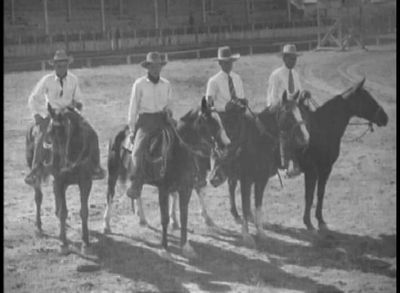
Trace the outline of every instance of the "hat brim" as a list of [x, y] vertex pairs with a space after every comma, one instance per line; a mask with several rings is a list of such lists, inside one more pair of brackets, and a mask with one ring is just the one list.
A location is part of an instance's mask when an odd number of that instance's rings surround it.
[[301, 56], [302, 54], [297, 52], [295, 53], [290, 52], [292, 53], [284, 53], [282, 52], [278, 54], [281, 55], [279, 56], [290, 55]]
[[60, 62], [68, 62], [66, 63], [71, 64], [74, 60], [72, 56], [67, 57], [69, 58], [56, 60], [53, 59], [48, 61], [48, 63], [52, 66], [54, 66], [55, 63]]
[[222, 58], [220, 57], [214, 58], [214, 61], [236, 61], [240, 58], [240, 54], [234, 54], [229, 57], [222, 57]]
[[143, 67], [146, 68], [148, 68], [149, 65], [154, 64], [160, 64], [161, 66], [165, 66], [167, 63], [167, 61], [157, 62], [153, 62], [143, 61], [139, 64]]

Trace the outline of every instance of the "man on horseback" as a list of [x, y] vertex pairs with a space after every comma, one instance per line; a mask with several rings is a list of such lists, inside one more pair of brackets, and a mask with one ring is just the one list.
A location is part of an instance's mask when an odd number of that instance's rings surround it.
[[132, 155], [131, 185], [126, 194], [133, 199], [140, 197], [144, 181], [143, 167], [141, 164], [141, 159], [144, 155], [150, 135], [163, 128], [169, 123], [173, 123], [171, 105], [172, 101], [171, 86], [170, 82], [166, 79], [160, 76], [160, 72], [167, 62], [166, 58], [158, 52], [149, 52], [146, 57], [145, 61], [141, 62], [141, 66], [147, 70], [147, 75], [141, 77], [136, 80], [133, 85], [132, 90], [128, 115], [128, 123], [131, 135], [130, 136], [133, 146]]
[[[302, 92], [303, 96], [306, 98], [311, 95], [307, 91], [303, 91], [299, 76], [299, 75], [294, 68], [296, 64], [297, 58], [300, 54], [296, 50], [296, 46], [292, 44], [287, 44], [283, 46], [282, 57], [284, 64], [272, 72], [268, 82], [267, 97], [267, 107], [269, 107], [272, 112], [280, 105], [283, 93], [286, 89], [289, 98], [298, 91]], [[285, 133], [281, 133], [280, 138], [281, 167], [287, 169], [287, 174], [289, 178], [297, 176], [301, 173], [297, 160], [288, 153], [286, 144]]]
[[[28, 104], [35, 120], [35, 125], [32, 131], [36, 141], [31, 146], [33, 154], [33, 159], [31, 171], [25, 178], [26, 184], [33, 185], [36, 181], [36, 172], [46, 158], [46, 151], [43, 147], [43, 133], [47, 128], [50, 121], [47, 111], [47, 104], [50, 104], [52, 108], [58, 112], [62, 112], [69, 108], [73, 108], [78, 112], [82, 110], [81, 94], [78, 83], [78, 78], [73, 74], [68, 71], [68, 66], [73, 60], [71, 56], [68, 56], [64, 50], [58, 50], [49, 62], [54, 68], [54, 72], [44, 76], [37, 84], [29, 97]], [[91, 140], [95, 141], [93, 153], [93, 179], [103, 179], [106, 173], [100, 164], [100, 153], [97, 134], [87, 121], [83, 120], [82, 126], [88, 128], [89, 133], [91, 133]]]

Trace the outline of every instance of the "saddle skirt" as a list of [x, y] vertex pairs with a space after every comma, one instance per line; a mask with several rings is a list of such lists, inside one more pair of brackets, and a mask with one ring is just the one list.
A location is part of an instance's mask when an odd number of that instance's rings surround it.
[[[138, 170], [141, 174], [145, 182], [150, 182], [157, 181], [163, 178], [165, 175], [167, 165], [167, 161], [171, 150], [174, 138], [174, 130], [169, 126], [159, 130], [155, 131], [147, 137], [145, 144], [144, 151], [140, 161]], [[132, 161], [131, 156], [133, 148], [133, 145], [131, 141], [131, 137], [127, 135], [122, 144], [121, 155], [124, 167], [129, 170], [132, 168]]]

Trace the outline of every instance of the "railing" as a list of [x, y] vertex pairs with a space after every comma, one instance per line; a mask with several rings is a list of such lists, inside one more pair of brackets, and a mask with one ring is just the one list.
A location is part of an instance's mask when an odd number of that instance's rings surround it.
[[[69, 66], [72, 68], [92, 67], [110, 65], [136, 64], [145, 59], [145, 53], [139, 54], [123, 54], [107, 56], [95, 56], [75, 57], [73, 63]], [[271, 53], [276, 53], [281, 51], [284, 44], [283, 42], [277, 42], [273, 43], [263, 43], [244, 45], [232, 45], [231, 47], [234, 52], [237, 52], [244, 56], [247, 55]], [[187, 59], [192, 59], [211, 58], [216, 56], [217, 47], [204, 47], [198, 49], [190, 50], [172, 51], [166, 52], [169, 61]], [[4, 61], [4, 72], [26, 71], [51, 70], [52, 68], [46, 60], [39, 60], [37, 61], [10, 62]], [[370, 36], [363, 40], [366, 45], [381, 45], [396, 42], [396, 36], [392, 34], [390, 35], [386, 35]], [[297, 41], [293, 41], [299, 51], [304, 51], [316, 49], [317, 44], [317, 40], [313, 39], [314, 40]]]
[[[238, 32], [251, 31], [268, 28], [270, 29], [283, 28], [299, 28], [303, 27], [316, 26], [317, 24], [316, 20], [296, 20], [291, 22], [284, 21], [280, 22], [270, 22], [247, 24], [214, 25], [210, 26], [188, 26], [157, 29], [138, 29], [117, 27], [110, 29], [105, 33], [98, 31], [84, 31], [66, 32], [55, 34], [46, 35], [42, 34], [37, 34], [25, 35], [21, 34], [17, 35], [13, 34], [4, 36], [4, 45], [29, 44], [36, 44], [51, 43], [59, 41], [76, 40], [90, 41], [93, 40], [109, 40], [112, 38], [125, 38], [148, 37], [171, 36], [190, 34], [212, 33], [229, 32]], [[331, 19], [326, 19], [322, 22], [327, 25], [331, 25], [334, 21]]]

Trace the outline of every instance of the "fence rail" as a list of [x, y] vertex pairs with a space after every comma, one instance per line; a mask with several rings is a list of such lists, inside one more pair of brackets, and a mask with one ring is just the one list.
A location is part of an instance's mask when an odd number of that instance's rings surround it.
[[[107, 56], [94, 56], [76, 57], [70, 67], [73, 68], [80, 68], [112, 65], [137, 64], [145, 58], [146, 53], [141, 53], [139, 54], [123, 54]], [[283, 42], [277, 42], [273, 43], [263, 43], [243, 45], [232, 45], [231, 47], [234, 51], [239, 53], [244, 56], [248, 55], [270, 53], [277, 53], [281, 51], [284, 44]], [[166, 52], [170, 61], [177, 60], [210, 58], [215, 57], [217, 51], [217, 47], [203, 47], [203, 48], [187, 50], [173, 51]], [[4, 65], [4, 72], [49, 70], [52, 69], [47, 60], [37, 60], [39, 61], [5, 62]], [[392, 34], [388, 35], [369, 36], [363, 41], [367, 45], [381, 45], [396, 42], [396, 36]], [[294, 41], [299, 51], [307, 51], [315, 49], [317, 46], [317, 40], [313, 39], [312, 40], [298, 41]]]

